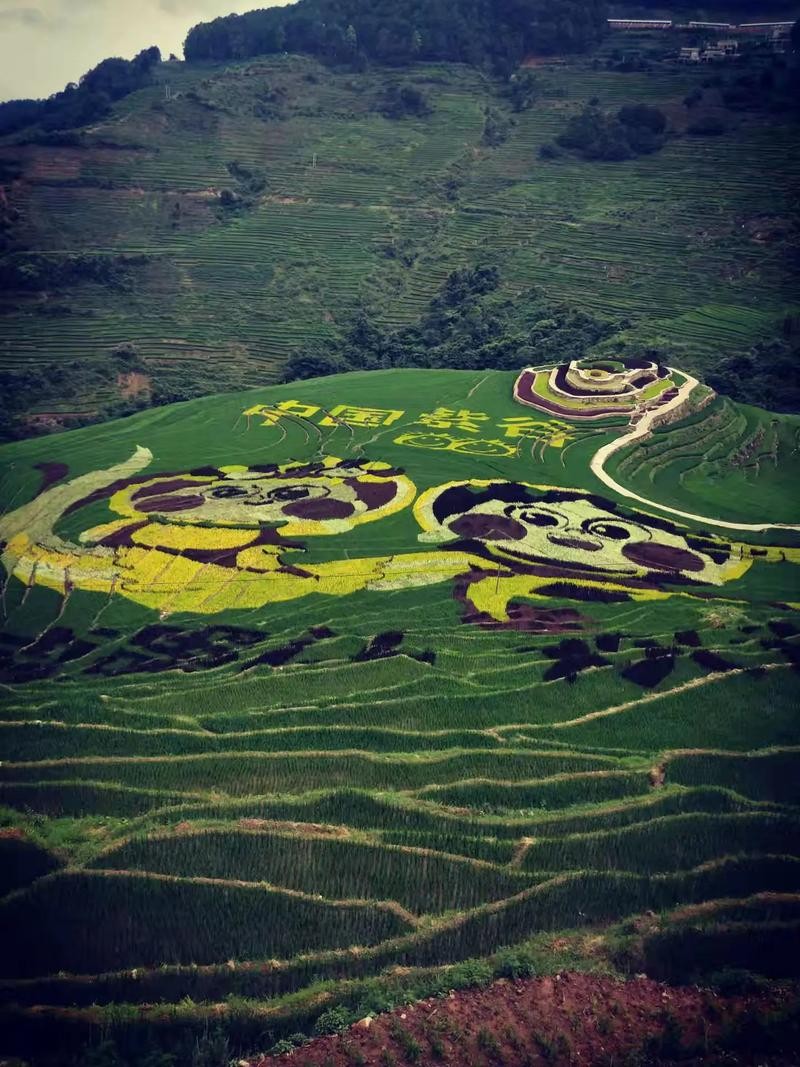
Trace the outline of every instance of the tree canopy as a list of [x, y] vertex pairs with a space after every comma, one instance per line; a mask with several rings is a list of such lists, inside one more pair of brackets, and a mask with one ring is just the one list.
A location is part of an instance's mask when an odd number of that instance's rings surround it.
[[588, 106], [579, 114], [572, 117], [563, 133], [556, 139], [560, 147], [578, 152], [584, 159], [619, 161], [658, 151], [663, 145], [667, 123], [666, 116], [658, 109], [638, 104], [621, 108], [615, 116], [608, 115], [596, 107]]
[[552, 304], [533, 288], [515, 300], [497, 299], [500, 274], [495, 265], [481, 265], [452, 272], [417, 323], [392, 330], [372, 320], [366, 313], [360, 313], [340, 340], [315, 341], [291, 355], [283, 373], [286, 381], [351, 371], [406, 367], [515, 370], [529, 362], [577, 358], [620, 326], [563, 304]]
[[62, 91], [44, 100], [14, 100], [0, 104], [0, 137], [35, 124], [47, 131], [74, 129], [103, 118], [108, 112], [113, 102], [148, 84], [151, 80], [153, 67], [161, 61], [160, 50], [154, 46], [140, 52], [133, 60], [110, 58], [103, 61], [83, 76], [78, 84], [71, 83]]
[[487, 62], [506, 71], [514, 68], [528, 53], [579, 52], [599, 40], [606, 28], [607, 0], [299, 0], [293, 5], [222, 17], [193, 27], [184, 43], [186, 60], [217, 60], [238, 59], [282, 51], [311, 53], [328, 62], [369, 61], [402, 66], [416, 60], [444, 60], [477, 64]]

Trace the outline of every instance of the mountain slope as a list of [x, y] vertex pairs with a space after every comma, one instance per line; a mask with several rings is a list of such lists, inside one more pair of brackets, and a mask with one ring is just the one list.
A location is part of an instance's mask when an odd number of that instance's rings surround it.
[[[605, 51], [598, 62], [578, 61], [540, 73], [533, 107], [514, 114], [501, 86], [468, 66], [428, 65], [356, 75], [323, 67], [307, 57], [277, 56], [229, 66], [165, 64], [156, 70], [157, 83], [117, 103], [111, 119], [81, 133], [0, 142], [8, 278], [0, 304], [0, 367], [26, 369], [57, 363], [64, 369], [56, 400], [43, 382], [33, 386], [26, 407], [45, 412], [92, 412], [130, 392], [128, 379], [109, 370], [108, 352], [119, 343], [135, 341], [143, 366], [171, 396], [274, 381], [294, 346], [338, 336], [360, 308], [381, 324], [415, 322], [452, 270], [487, 259], [501, 265], [501, 296], [515, 297], [534, 283], [549, 298], [621, 320], [634, 344], [667, 345], [690, 370], [710, 369], [721, 356], [773, 335], [796, 304], [791, 188], [800, 173], [796, 127], [785, 117], [723, 110], [717, 90], [705, 90], [698, 112], [681, 102], [704, 81], [705, 73], [661, 64], [644, 74], [605, 69]], [[622, 163], [587, 163], [568, 155], [546, 162], [536, 154], [593, 97], [608, 111], [640, 100], [663, 108], [677, 134], [661, 152]], [[382, 114], [392, 84], [415, 85], [428, 102], [430, 113], [396, 120]], [[723, 116], [729, 131], [722, 136], [686, 134], [697, 115]]]

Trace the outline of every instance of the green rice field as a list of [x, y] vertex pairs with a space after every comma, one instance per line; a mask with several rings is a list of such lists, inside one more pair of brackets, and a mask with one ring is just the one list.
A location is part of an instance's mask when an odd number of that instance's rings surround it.
[[[731, 923], [747, 924], [751, 945], [776, 919], [763, 900], [785, 901], [779, 920], [794, 930], [800, 893], [800, 682], [800, 522], [789, 487], [797, 484], [800, 420], [713, 398], [613, 456], [608, 471], [652, 504], [636, 504], [603, 484], [588, 466], [595, 451], [627, 430], [618, 421], [566, 422], [513, 402], [513, 373], [397, 370], [343, 375], [204, 398], [0, 449], [3, 558], [0, 735], [0, 1048], [45, 1058], [53, 1043], [75, 1048], [101, 1026], [111, 1035], [201, 1033], [213, 1016], [251, 1048], [312, 1027], [323, 1007], [360, 1004], [359, 984], [420, 967], [433, 974], [513, 946], [546, 945], [564, 930], [598, 940], [646, 911], [660, 918], [653, 973], [683, 945], [678, 908], [708, 904], [707, 952], [724, 942], [736, 967]], [[678, 520], [668, 509], [700, 509], [708, 522]], [[578, 950], [572, 966], [598, 968], [598, 957]]]

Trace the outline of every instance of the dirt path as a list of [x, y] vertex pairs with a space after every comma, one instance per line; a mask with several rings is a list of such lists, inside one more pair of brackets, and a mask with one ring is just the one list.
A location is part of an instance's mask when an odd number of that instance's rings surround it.
[[[590, 469], [600, 481], [619, 494], [638, 503], [693, 521], [734, 530], [743, 530], [761, 532], [772, 529], [800, 530], [800, 524], [762, 523], [758, 524], [736, 523], [683, 511], [641, 496], [618, 483], [604, 468], [611, 456], [636, 441], [644, 438], [648, 435], [655, 420], [660, 419], [667, 413], [680, 407], [699, 384], [698, 380], [685, 372], [681, 372], [686, 379], [675, 397], [667, 405], [653, 408], [644, 415], [631, 432], [601, 447], [595, 454], [590, 463]], [[671, 374], [679, 373], [673, 368], [668, 368]]]

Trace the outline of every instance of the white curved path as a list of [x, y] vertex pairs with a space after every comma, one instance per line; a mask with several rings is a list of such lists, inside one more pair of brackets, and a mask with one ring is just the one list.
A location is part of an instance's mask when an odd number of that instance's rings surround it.
[[595, 454], [590, 462], [590, 468], [599, 480], [619, 494], [649, 507], [668, 512], [679, 517], [701, 523], [729, 529], [761, 532], [773, 529], [800, 530], [800, 524], [763, 523], [753, 524], [731, 522], [679, 510], [646, 498], [619, 484], [603, 467], [612, 455], [648, 434], [655, 419], [683, 404], [688, 398], [690, 394], [699, 384], [698, 380], [685, 372], [678, 372], [672, 368], [668, 368], [672, 374], [680, 373], [686, 379], [679, 389], [677, 395], [667, 404], [652, 409], [645, 414], [631, 432], [604, 445]]

